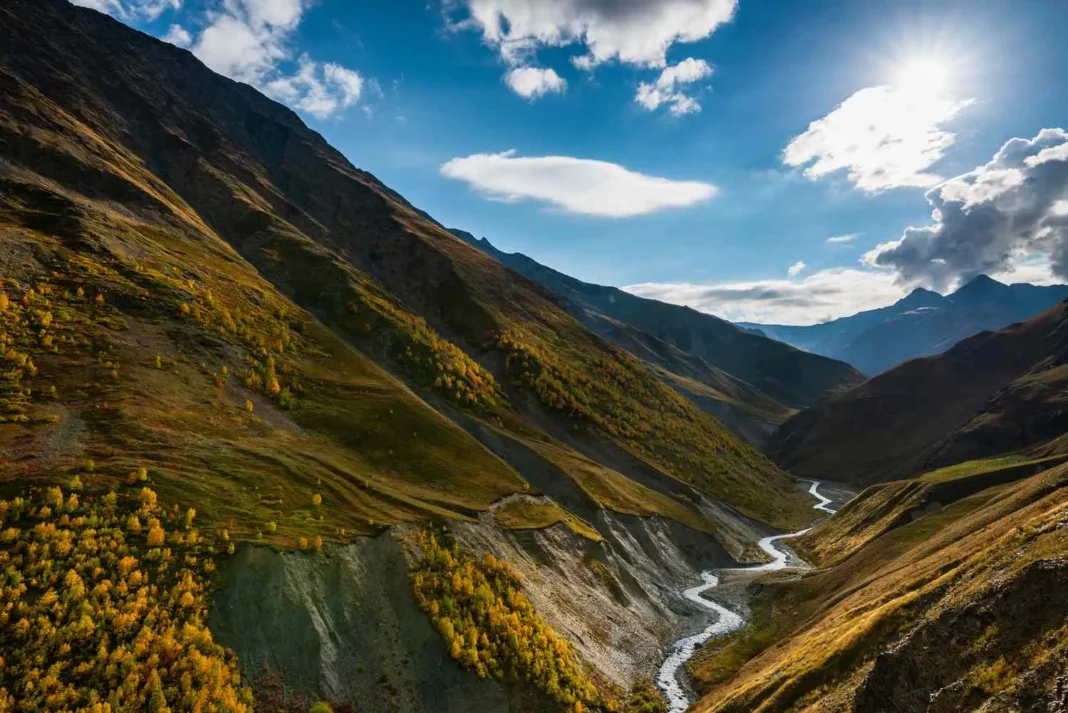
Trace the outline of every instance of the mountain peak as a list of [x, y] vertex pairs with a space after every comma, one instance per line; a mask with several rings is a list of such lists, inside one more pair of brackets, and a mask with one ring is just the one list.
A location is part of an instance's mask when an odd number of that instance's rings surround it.
[[943, 302], [944, 297], [938, 293], [932, 291], [921, 287], [917, 287], [894, 306], [912, 309], [925, 306], [935, 306]]
[[1006, 285], [984, 274], [980, 274], [969, 281], [948, 297], [955, 302], [973, 302], [996, 298], [1010, 288]]
[[990, 287], [1006, 287], [1007, 285], [984, 274], [979, 274], [968, 282], [958, 291], [966, 289], [973, 289], [979, 287], [987, 288]]

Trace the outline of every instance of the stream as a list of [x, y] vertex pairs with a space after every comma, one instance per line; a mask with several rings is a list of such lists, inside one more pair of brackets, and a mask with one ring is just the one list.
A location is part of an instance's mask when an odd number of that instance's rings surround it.
[[[737, 613], [701, 595], [719, 585], [719, 575], [715, 572], [705, 572], [701, 574], [702, 583], [683, 591], [683, 597], [716, 613], [719, 618], [700, 632], [678, 640], [660, 668], [656, 680], [657, 686], [667, 700], [669, 713], [683, 713], [692, 703], [680, 679], [681, 670], [699, 647], [714, 637], [724, 635], [741, 628], [745, 623], [745, 619]], [[788, 553], [775, 546], [778, 541], [803, 535], [812, 527], [788, 534], [766, 537], [759, 541], [758, 547], [772, 558], [770, 562], [761, 565], [717, 571], [727, 571], [755, 573], [780, 570], [787, 566]], [[820, 481], [812, 481], [808, 493], [820, 501], [812, 508], [832, 515], [836, 511], [828, 507], [832, 500], [823, 496], [819, 491]]]

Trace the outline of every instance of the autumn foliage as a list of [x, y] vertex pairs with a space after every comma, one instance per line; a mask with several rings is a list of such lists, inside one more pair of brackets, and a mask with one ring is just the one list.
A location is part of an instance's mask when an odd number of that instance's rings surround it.
[[477, 560], [463, 552], [454, 544], [443, 543], [449, 536], [422, 531], [414, 537], [424, 556], [410, 572], [417, 602], [431, 617], [453, 658], [479, 675], [507, 682], [523, 682], [536, 688], [569, 710], [578, 712], [597, 709], [618, 710], [618, 701], [606, 697], [589, 677], [571, 644], [556, 635], [537, 613], [521, 590], [521, 575], [508, 564], [489, 555]]
[[214, 641], [205, 624], [207, 611], [206, 582], [214, 567], [210, 547], [185, 518], [160, 509], [154, 492], [145, 487], [133, 498], [110, 493], [97, 499], [53, 487], [27, 498], [0, 502], [0, 711], [88, 711], [92, 713], [199, 711], [237, 713], [252, 711], [250, 694], [240, 687], [236, 660]]

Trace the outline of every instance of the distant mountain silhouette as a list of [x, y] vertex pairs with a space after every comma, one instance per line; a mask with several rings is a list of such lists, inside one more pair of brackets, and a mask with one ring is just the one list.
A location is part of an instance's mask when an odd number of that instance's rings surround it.
[[808, 351], [844, 361], [869, 375], [878, 374], [912, 358], [940, 354], [961, 340], [983, 331], [998, 330], [1013, 323], [1026, 320], [1068, 297], [1068, 285], [1038, 286], [1024, 283], [1008, 285], [981, 274], [947, 297], [919, 287], [894, 305], [811, 326], [792, 326], [745, 323], [741, 326]]
[[739, 327], [717, 317], [683, 307], [636, 296], [614, 287], [590, 284], [551, 269], [522, 254], [501, 252], [486, 239], [478, 239], [465, 231], [453, 229], [453, 233], [505, 265], [540, 283], [554, 293], [566, 309], [593, 331], [619, 345], [658, 369], [667, 382], [749, 441], [758, 442], [794, 409], [805, 407], [831, 391], [859, 383], [863, 377], [848, 365], [800, 350]]
[[[995, 332], [982, 332], [962, 341], [943, 354], [909, 361], [852, 389], [837, 393], [789, 419], [767, 443], [767, 452], [782, 467], [801, 477], [819, 477], [865, 484], [905, 477], [951, 464], [1008, 453], [1022, 453], [1055, 439], [1068, 440], [1068, 410], [1063, 401], [1068, 378], [1068, 300], [1029, 320]], [[967, 288], [962, 300], [1012, 289], [988, 278]], [[1046, 449], [1062, 454], [1064, 444], [1055, 442]]]

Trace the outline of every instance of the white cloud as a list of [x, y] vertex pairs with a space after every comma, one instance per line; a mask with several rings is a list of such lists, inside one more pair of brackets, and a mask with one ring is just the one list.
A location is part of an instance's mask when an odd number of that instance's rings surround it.
[[712, 67], [703, 59], [688, 58], [675, 65], [666, 67], [654, 83], [640, 83], [634, 100], [651, 112], [662, 105], [667, 105], [672, 114], [678, 116], [699, 112], [702, 108], [697, 101], [679, 90], [679, 86], [695, 83], [712, 75]]
[[802, 261], [798, 261], [789, 267], [787, 272], [789, 277], [796, 277], [808, 268], [807, 264]]
[[495, 154], [479, 154], [451, 160], [441, 167], [441, 173], [447, 177], [464, 181], [491, 199], [508, 202], [531, 200], [547, 203], [571, 213], [618, 218], [647, 214], [663, 209], [686, 206], [712, 199], [717, 189], [708, 183], [692, 181], [678, 181], [634, 172], [614, 163], [561, 156], [519, 157], [512, 151]]
[[466, 5], [467, 15], [457, 26], [479, 28], [486, 43], [498, 50], [503, 59], [510, 64], [521, 64], [540, 47], [583, 46], [585, 51], [574, 58], [576, 66], [587, 69], [612, 60], [643, 67], [663, 67], [666, 63], [666, 52], [675, 42], [690, 43], [707, 38], [721, 25], [732, 20], [738, 0], [455, 0], [447, 5]]
[[167, 10], [179, 10], [182, 5], [182, 0], [69, 0], [75, 5], [89, 8], [109, 14], [122, 21], [152, 21], [158, 18]]
[[1023, 257], [1025, 258], [1000, 270], [991, 272], [989, 276], [1002, 282], [1009, 283], [1027, 283], [1041, 285], [1063, 284], [1065, 280], [1054, 273], [1052, 264], [1046, 258], [1036, 255]]
[[1068, 133], [1062, 129], [1043, 129], [1032, 139], [1015, 138], [1005, 143], [990, 162], [927, 191], [926, 197], [932, 208], [932, 225], [906, 228], [901, 239], [879, 245], [863, 258], [870, 264], [894, 269], [903, 283], [928, 285], [936, 289], [944, 289], [982, 273], [990, 274], [1009, 269], [1023, 260], [1038, 258], [1048, 261], [1054, 275], [1068, 279], [1068, 212], [1064, 209], [1068, 196]]
[[[461, 8], [459, 19], [450, 23], [452, 29], [474, 29], [480, 31], [486, 44], [495, 50], [509, 67], [527, 67], [533, 64], [539, 48], [579, 46], [579, 53], [571, 56], [574, 67], [589, 71], [604, 63], [614, 61], [642, 68], [665, 68], [667, 50], [676, 43], [691, 43], [708, 38], [719, 27], [732, 19], [737, 7], [737, 0], [443, 0], [448, 16], [455, 17], [457, 8]], [[675, 85], [690, 83], [706, 76], [689, 78], [681, 74], [673, 76], [668, 67], [656, 82], [644, 83], [639, 87], [636, 101], [651, 110], [665, 104], [675, 116], [694, 113], [702, 108], [693, 98], [674, 90]], [[689, 59], [675, 67], [693, 68], [699, 64], [710, 73], [706, 62]], [[512, 71], [505, 79], [515, 89], [511, 80]]]
[[895, 282], [893, 274], [889, 271], [846, 268], [833, 268], [813, 273], [799, 280], [778, 279], [704, 285], [685, 283], [647, 283], [628, 286], [624, 290], [640, 296], [686, 306], [730, 320], [777, 324], [813, 324], [871, 309], [889, 305], [905, 296], [906, 289]]
[[839, 171], [846, 171], [849, 179], [861, 190], [872, 193], [899, 187], [927, 187], [935, 185], [942, 179], [928, 170], [955, 141], [955, 135], [942, 128], [972, 101], [944, 97], [929, 91], [890, 86], [877, 86], [859, 90], [839, 105], [828, 115], [810, 124], [806, 131], [793, 139], [784, 150], [782, 162], [791, 167], [805, 167], [804, 175], [813, 181]]
[[850, 244], [861, 234], [857, 233], [853, 233], [851, 234], [847, 234], [830, 237], [826, 239], [825, 243], [831, 245]]
[[[183, 25], [172, 24], [162, 39], [175, 45], [188, 48], [211, 69], [237, 80], [248, 83], [296, 109], [323, 120], [357, 103], [362, 95], [364, 80], [357, 72], [333, 63], [319, 64], [304, 54], [295, 61], [290, 42], [312, 0], [205, 0], [203, 14], [198, 20], [199, 29], [192, 31]], [[156, 20], [167, 9], [179, 10], [183, 4], [183, 0], [71, 0], [76, 4], [101, 10], [129, 24]], [[288, 73], [295, 63], [295, 72]]]
[[278, 64], [291, 56], [289, 45], [291, 35], [299, 25], [305, 8], [302, 0], [223, 0], [220, 8], [208, 12], [208, 24], [201, 32], [192, 51], [210, 68], [235, 79], [259, 86], [264, 84], [279, 72]]
[[547, 69], [525, 66], [515, 68], [508, 72], [505, 79], [509, 87], [515, 92], [524, 98], [533, 99], [538, 98], [548, 93], [565, 93], [568, 83], [552, 69]]
[[294, 75], [278, 77], [262, 87], [266, 93], [300, 110], [322, 119], [328, 118], [342, 109], [354, 105], [362, 95], [363, 79], [358, 73], [332, 63], [320, 65], [305, 55], [300, 58], [298, 71]]
[[166, 35], [161, 39], [178, 47], [187, 48], [191, 46], [193, 41], [192, 35], [188, 31], [178, 24], [172, 24], [169, 29]]

